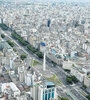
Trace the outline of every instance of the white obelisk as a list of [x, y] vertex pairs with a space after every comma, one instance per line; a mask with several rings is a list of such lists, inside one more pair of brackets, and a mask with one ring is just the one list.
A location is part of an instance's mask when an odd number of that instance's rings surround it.
[[43, 64], [43, 69], [45, 72], [46, 68], [46, 50], [45, 48], [44, 53]]

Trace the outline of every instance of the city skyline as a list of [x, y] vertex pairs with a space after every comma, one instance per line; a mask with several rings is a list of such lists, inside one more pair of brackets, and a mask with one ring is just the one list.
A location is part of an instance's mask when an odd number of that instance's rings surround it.
[[[46, 2], [84, 2], [82, 3], [90, 2], [90, 0], [45, 0], [43, 1]], [[44, 0], [13, 0], [12, 1], [17, 1], [15, 2], [19, 1], [17, 2], [24, 2], [22, 1], [28, 2], [26, 1], [30, 2], [31, 1], [31, 2], [35, 1], [40, 2]], [[3, 0], [5, 1], [10, 1], [12, 0]], [[1, 0], [1, 1], [2, 1], [2, 0]]]
[[90, 100], [90, 17], [90, 3], [86, 3], [90, 0], [0, 0], [0, 100]]

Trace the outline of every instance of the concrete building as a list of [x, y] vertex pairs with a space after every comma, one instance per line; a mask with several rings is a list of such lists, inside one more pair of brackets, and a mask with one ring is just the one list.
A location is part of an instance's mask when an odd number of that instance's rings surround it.
[[27, 86], [32, 86], [34, 83], [34, 75], [33, 75], [30, 73], [26, 73], [25, 76], [25, 82]]
[[6, 90], [7, 92], [7, 89], [11, 89], [13, 97], [20, 96], [20, 91], [17, 87], [13, 82], [9, 82], [11, 83], [3, 83], [1, 86], [1, 90], [3, 94]]
[[[90, 66], [85, 66], [84, 65], [82, 69], [86, 74], [90, 74]], [[89, 65], [89, 63], [87, 64]]]
[[37, 36], [31, 35], [30, 36], [29, 35], [27, 39], [28, 41], [33, 47], [38, 48], [39, 47], [39, 43], [38, 42], [39, 38]]
[[0, 64], [2, 64], [3, 53], [1, 51], [0, 54]]
[[67, 69], [71, 70], [73, 64], [76, 64], [74, 62], [70, 61], [63, 61], [63, 67], [62, 65], [63, 69]]
[[18, 71], [19, 77], [20, 82], [24, 82], [25, 80], [25, 67], [23, 65], [22, 67], [18, 67]]
[[88, 75], [84, 77], [84, 85], [87, 85], [85, 86], [90, 87], [90, 75]]
[[13, 61], [13, 65], [16, 73], [18, 72], [18, 68], [24, 65], [23, 64], [23, 63], [19, 57], [18, 57]]
[[61, 55], [56, 54], [56, 55], [52, 53], [48, 53], [47, 56], [50, 60], [51, 58], [51, 60], [59, 65], [63, 65], [63, 63]]
[[[45, 83], [40, 85], [39, 87], [38, 96], [38, 100], [45, 100], [56, 99], [57, 97], [56, 92], [56, 88], [54, 83], [50, 82], [45, 82]], [[39, 95], [40, 95], [40, 96], [39, 97]]]
[[13, 69], [13, 60], [14, 59], [10, 58], [10, 68]]
[[33, 92], [32, 90], [33, 94], [34, 95], [32, 95], [34, 99], [32, 100], [56, 100], [57, 99], [56, 88], [55, 84], [51, 82], [43, 82], [45, 83], [41, 83], [38, 85], [34, 86], [33, 90], [32, 88]]
[[86, 73], [82, 70], [76, 66], [72, 66], [71, 71], [71, 75], [74, 75], [80, 82], [84, 82], [84, 78], [86, 75]]

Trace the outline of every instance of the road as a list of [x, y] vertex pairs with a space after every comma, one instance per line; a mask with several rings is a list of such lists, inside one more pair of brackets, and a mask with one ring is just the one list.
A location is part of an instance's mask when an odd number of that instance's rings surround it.
[[[67, 85], [66, 80], [66, 76], [68, 75], [61, 67], [55, 66], [56, 67], [52, 66], [52, 63], [46, 62], [47, 69], [51, 69], [49, 70], [56, 75], [59, 79], [60, 82], [61, 80], [62, 84], [63, 85], [58, 86], [58, 90], [57, 91], [60, 96], [62, 96], [60, 95], [64, 93], [62, 92], [67, 92], [67, 90], [72, 90], [76, 87], [77, 87], [79, 88], [77, 89], [81, 89], [80, 86], [81, 88], [81, 84], [78, 84], [78, 87], [76, 83], [76, 85], [70, 86], [72, 85]], [[30, 51], [24, 46], [23, 46], [19, 43], [20, 42], [12, 38], [11, 33], [9, 31], [5, 32], [2, 30], [1, 29], [1, 33], [4, 33], [6, 36], [6, 40], [8, 40], [8, 39], [14, 42], [15, 43], [15, 47], [17, 47], [17, 52], [18, 50], [19, 54], [21, 54], [21, 50], [27, 55], [31, 57], [33, 57], [33, 59], [35, 59], [39, 61], [41, 63], [43, 63], [43, 60], [38, 58], [37, 55], [34, 54]]]

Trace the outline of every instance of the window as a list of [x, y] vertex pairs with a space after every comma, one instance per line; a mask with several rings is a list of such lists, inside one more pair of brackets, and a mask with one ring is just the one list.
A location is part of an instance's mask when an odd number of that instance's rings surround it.
[[49, 89], [49, 92], [51, 92], [51, 89]]
[[52, 98], [54, 98], [54, 92], [52, 92]]
[[51, 90], [54, 91], [54, 89]]
[[45, 94], [45, 100], [47, 100], [47, 94]]
[[49, 93], [48, 96], [48, 100], [51, 98], [51, 93]]

